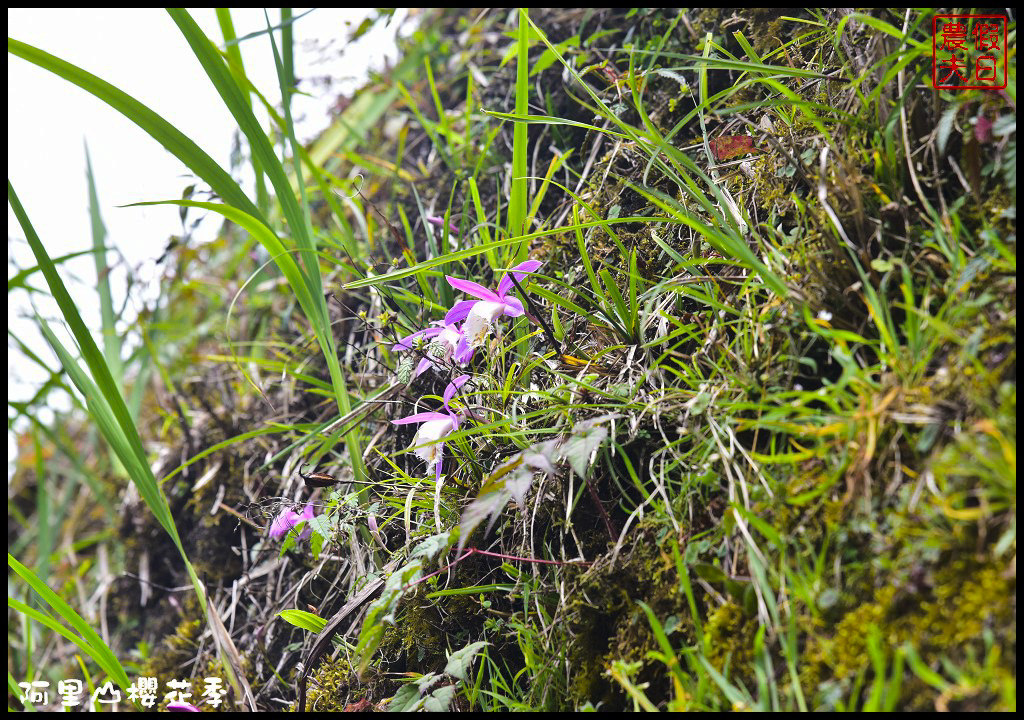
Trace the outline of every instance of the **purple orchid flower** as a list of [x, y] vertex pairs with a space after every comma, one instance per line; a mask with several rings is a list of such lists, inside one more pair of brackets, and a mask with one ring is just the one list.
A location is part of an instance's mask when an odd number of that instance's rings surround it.
[[414, 346], [414, 341], [418, 338], [433, 338], [425, 358], [420, 359], [413, 376], [417, 377], [431, 367], [438, 367], [438, 361], [445, 361], [451, 359], [461, 365], [465, 365], [471, 360], [475, 350], [470, 346], [458, 325], [437, 321], [434, 327], [418, 331], [399, 339], [393, 346], [393, 350], [411, 350]]
[[166, 707], [167, 712], [201, 712], [196, 706], [186, 702], [177, 701], [169, 703]]
[[299, 535], [300, 540], [308, 539], [312, 533], [312, 529], [307, 522], [314, 518], [314, 509], [311, 501], [306, 505], [301, 515], [292, 509], [287, 509], [281, 512], [274, 520], [268, 532], [269, 536], [276, 539], [284, 536], [301, 522], [306, 521], [307, 525]]
[[[429, 216], [425, 218], [427, 222], [437, 227], [442, 228], [444, 227], [444, 218], [439, 216]], [[449, 221], [448, 228], [450, 235], [455, 236], [459, 235], [459, 228], [453, 221]]]
[[479, 299], [475, 300], [464, 300], [455, 304], [447, 314], [444, 322], [449, 325], [465, 320], [462, 330], [468, 346], [474, 349], [482, 344], [495, 320], [500, 316], [519, 317], [525, 313], [522, 301], [508, 295], [514, 286], [512, 277], [520, 284], [526, 275], [533, 273], [542, 265], [542, 261], [528, 260], [514, 267], [502, 277], [495, 292], [472, 281], [445, 276], [452, 287], [465, 292]]
[[400, 425], [415, 423], [424, 423], [417, 432], [412, 444], [416, 455], [427, 463], [427, 472], [435, 466], [437, 480], [441, 481], [442, 469], [444, 438], [458, 430], [461, 417], [450, 409], [449, 403], [460, 388], [471, 377], [465, 373], [449, 383], [443, 394], [444, 408], [445, 412], [423, 412], [392, 421], [393, 424]]

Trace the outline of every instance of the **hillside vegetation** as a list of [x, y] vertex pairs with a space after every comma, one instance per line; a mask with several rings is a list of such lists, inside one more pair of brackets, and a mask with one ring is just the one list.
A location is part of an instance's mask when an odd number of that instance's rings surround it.
[[[227, 13], [220, 14], [224, 38], [205, 38], [185, 11], [170, 11], [241, 127], [238, 167], [221, 169], [163, 119], [58, 60], [11, 40], [9, 51], [60, 74], [123, 111], [188, 164], [197, 180], [178, 202], [185, 220], [224, 221], [215, 243], [175, 238], [166, 249], [162, 295], [130, 323], [111, 314], [94, 342], [41, 239], [33, 241], [42, 274], [79, 346], [66, 348], [50, 333], [62, 369], [32, 402], [8, 414], [31, 419], [50, 391], [68, 390], [78, 403], [70, 413], [25, 431], [9, 496], [10, 593], [9, 666], [17, 682], [89, 669], [93, 682], [186, 678], [200, 707], [205, 677], [223, 677], [230, 706], [267, 710], [1015, 710], [1016, 634], [1016, 250], [1015, 17], [1009, 20], [1009, 83], [1003, 91], [932, 89], [931, 12], [718, 10], [424, 11], [398, 65], [340, 104], [331, 128], [305, 148], [294, 140], [289, 96], [310, 86], [291, 77], [292, 15], [273, 36], [285, 102], [262, 128]], [[51, 623], [69, 625], [79, 644], [44, 631]], [[34, 234], [12, 188], [8, 192], [30, 243]], [[255, 192], [244, 193], [237, 178], [255, 170]]]

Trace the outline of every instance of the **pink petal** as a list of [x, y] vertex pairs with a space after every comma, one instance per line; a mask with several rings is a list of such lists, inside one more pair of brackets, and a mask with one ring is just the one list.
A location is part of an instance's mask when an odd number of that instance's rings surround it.
[[399, 339], [392, 347], [393, 350], [404, 349], [412, 349], [413, 346], [412, 341], [419, 337], [429, 338], [437, 335], [443, 332], [443, 328], [437, 327], [435, 328], [430, 328], [418, 331]]
[[271, 538], [280, 538], [287, 534], [300, 520], [300, 516], [291, 509], [288, 509], [281, 512], [274, 520], [268, 533]]
[[195, 706], [189, 703], [183, 702], [170, 702], [166, 707], [167, 712], [200, 712], [200, 710]]
[[472, 359], [475, 349], [471, 347], [463, 334], [453, 356], [456, 362], [462, 365], [466, 364]]
[[444, 442], [440, 443], [437, 451], [436, 468], [436, 480], [440, 482], [442, 471], [443, 460]]
[[471, 377], [469, 374], [463, 374], [448, 384], [443, 395], [444, 404], [447, 405], [458, 391]]
[[994, 123], [983, 114], [978, 114], [974, 128], [975, 137], [979, 143], [984, 144], [992, 141], [992, 134], [991, 130]]
[[[437, 216], [428, 216], [426, 219], [429, 223], [438, 227], [444, 227], [444, 218]], [[457, 225], [452, 221], [450, 221], [448, 227], [449, 233], [452, 235], [458, 235], [459, 229]]]
[[414, 377], [417, 377], [430, 368], [433, 367], [433, 361], [428, 357], [424, 357], [426, 358], [421, 359], [416, 368], [414, 373]]
[[484, 300], [493, 301], [499, 301], [499, 297], [492, 291], [472, 281], [446, 276], [447, 280], [452, 287]]
[[415, 423], [426, 422], [431, 420], [444, 419], [448, 419], [449, 415], [444, 413], [436, 412], [426, 412], [422, 413], [418, 413], [407, 417], [392, 421], [392, 424], [401, 425]]
[[506, 297], [503, 302], [505, 307], [502, 314], [511, 317], [518, 317], [524, 314], [524, 308], [522, 303], [517, 298], [511, 297]]
[[465, 319], [468, 315], [472, 308], [478, 301], [470, 300], [464, 300], [456, 303], [448, 312], [445, 317], [444, 321], [446, 325], [452, 325]]
[[306, 523], [306, 524], [303, 530], [299, 535], [299, 539], [305, 540], [312, 536], [312, 528], [309, 523], [314, 517], [315, 510], [311, 501], [305, 505], [302, 515], [298, 516], [298, 520]]
[[514, 275], [516, 282], [522, 284], [523, 280], [525, 276], [536, 271], [543, 263], [537, 260], [527, 260], [510, 269], [502, 278], [498, 286], [497, 292], [499, 296], [503, 298], [514, 286], [509, 274], [510, 272]]

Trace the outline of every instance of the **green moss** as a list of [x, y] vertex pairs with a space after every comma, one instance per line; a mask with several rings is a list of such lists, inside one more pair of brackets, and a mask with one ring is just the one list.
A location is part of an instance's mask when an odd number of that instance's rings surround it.
[[663, 664], [650, 658], [648, 654], [659, 649], [646, 615], [636, 602], [644, 601], [661, 621], [672, 642], [681, 646], [695, 642], [695, 631], [668, 546], [671, 537], [663, 534], [659, 545], [657, 527], [643, 524], [627, 541], [616, 563], [596, 566], [579, 578], [569, 591], [567, 662], [572, 671], [568, 695], [571, 708], [578, 708], [589, 702], [603, 702], [610, 708], [626, 707], [627, 699], [621, 688], [609, 681], [608, 671], [613, 661], [643, 663], [636, 681], [648, 683], [652, 697], [666, 697], [669, 691]]
[[[910, 644], [926, 664], [940, 669], [940, 661], [962, 665], [986, 654], [983, 638], [988, 629], [998, 649], [994, 655], [1003, 674], [1014, 674], [1015, 641], [1015, 586], [1006, 569], [990, 564], [981, 566], [969, 556], [962, 555], [946, 561], [935, 571], [932, 591], [926, 595], [902, 591], [892, 586], [878, 588], [868, 601], [846, 613], [837, 626], [831, 642], [808, 653], [809, 666], [824, 663], [831, 667], [834, 678], [850, 681], [860, 674], [868, 672], [871, 666], [867, 642], [869, 628], [877, 627], [886, 653], [891, 656], [899, 647]], [[917, 693], [904, 691], [904, 707], [927, 706], [937, 698], [934, 689], [920, 686]], [[809, 680], [824, 675], [820, 667], [807, 667], [802, 676]]]
[[851, 677], [869, 665], [869, 659], [867, 651], [867, 629], [873, 625], [880, 628], [885, 627], [885, 621], [891, 605], [894, 593], [893, 588], [883, 588], [873, 596], [871, 602], [866, 603], [846, 614], [836, 628], [833, 643], [833, 655], [830, 663], [833, 667], [835, 676], [841, 678]]
[[707, 637], [707, 659], [724, 675], [728, 669], [727, 677], [741, 677], [749, 680], [751, 673], [751, 663], [754, 637], [758, 629], [757, 617], [748, 617], [743, 608], [732, 602], [728, 602], [709, 613], [705, 630]]
[[351, 666], [344, 658], [324, 660], [310, 676], [308, 686], [307, 708], [317, 712], [340, 712], [345, 710], [348, 705], [365, 697], [365, 687], [358, 682]]
[[[201, 620], [185, 618], [179, 624], [173, 634], [165, 638], [151, 655], [147, 658], [138, 675], [146, 677], [157, 677], [158, 687], [162, 689], [168, 687], [167, 683], [172, 680], [179, 680], [192, 674], [184, 671], [196, 658], [202, 624]], [[193, 686], [193, 696], [202, 691], [201, 679], [198, 686]]]

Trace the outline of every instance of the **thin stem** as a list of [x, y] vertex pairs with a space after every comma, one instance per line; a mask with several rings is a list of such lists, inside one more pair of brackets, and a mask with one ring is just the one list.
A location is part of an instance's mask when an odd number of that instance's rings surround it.
[[469, 548], [460, 557], [445, 566], [406, 585], [403, 591], [423, 582], [448, 570], [472, 555], [477, 554], [500, 559], [540, 564], [561, 565], [589, 565], [593, 562], [580, 560], [568, 561], [561, 561], [522, 557], [486, 551], [475, 548]]

